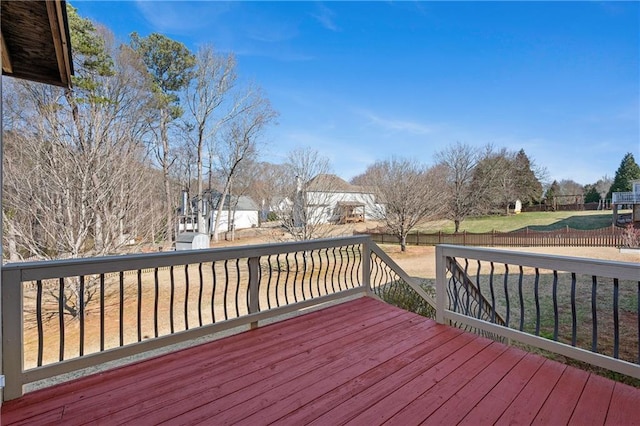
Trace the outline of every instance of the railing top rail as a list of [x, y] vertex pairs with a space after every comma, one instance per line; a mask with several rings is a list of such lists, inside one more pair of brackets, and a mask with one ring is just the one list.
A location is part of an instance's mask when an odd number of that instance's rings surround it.
[[295, 252], [361, 244], [370, 239], [368, 235], [359, 235], [350, 237], [342, 237], [302, 241], [217, 248], [200, 250], [191, 250], [129, 255], [80, 258], [59, 260], [13, 263], [2, 266], [2, 273], [21, 271], [21, 281], [27, 281], [81, 275], [90, 275], [131, 270], [182, 265], [242, 258], [257, 257]]
[[625, 280], [640, 281], [640, 263], [611, 261], [606, 260], [543, 254], [522, 252], [489, 248], [481, 248], [452, 245], [436, 245], [436, 256], [464, 257], [476, 260], [553, 270], [572, 272], [580, 274], [622, 279]]

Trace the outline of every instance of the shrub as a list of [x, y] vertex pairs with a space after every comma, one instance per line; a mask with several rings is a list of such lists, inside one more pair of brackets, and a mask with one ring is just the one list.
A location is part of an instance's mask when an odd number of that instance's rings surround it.
[[626, 226], [623, 232], [623, 246], [631, 248], [640, 248], [640, 229], [635, 228], [633, 224], [629, 222]]

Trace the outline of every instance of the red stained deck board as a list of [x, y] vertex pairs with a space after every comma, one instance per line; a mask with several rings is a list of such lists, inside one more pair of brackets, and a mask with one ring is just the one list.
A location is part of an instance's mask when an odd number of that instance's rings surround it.
[[409, 353], [405, 353], [398, 357], [402, 359], [403, 364], [399, 369], [394, 371], [387, 368], [372, 369], [342, 385], [334, 390], [312, 400], [279, 420], [291, 424], [305, 424], [322, 416], [329, 421], [339, 422], [341, 418], [348, 419], [360, 413], [374, 402], [379, 400], [441, 361], [446, 356], [475, 338], [475, 336], [463, 333], [459, 330], [440, 326], [447, 331], [438, 334]]
[[450, 424], [456, 424], [463, 419], [466, 415], [489, 391], [495, 387], [512, 368], [524, 357], [526, 353], [522, 351], [512, 350], [508, 350], [504, 352], [482, 371], [474, 377], [449, 399], [436, 410], [428, 419], [428, 423], [449, 425]]
[[[493, 342], [476, 353], [466, 353], [469, 357], [464, 357], [465, 352], [453, 354], [458, 356], [453, 363], [449, 358], [444, 364], [442, 369], [436, 368], [430, 375], [422, 377], [420, 381], [409, 382], [402, 391], [407, 392], [412, 392], [412, 386], [417, 388], [416, 395], [407, 405], [405, 401], [397, 406], [388, 397], [381, 401], [384, 405], [379, 406], [383, 409], [378, 410], [378, 416], [386, 419], [389, 415], [395, 411], [395, 415], [389, 419], [390, 424], [401, 424], [406, 425], [422, 423], [426, 419], [470, 380], [483, 370], [504, 352], [508, 350], [506, 346]], [[372, 410], [367, 410], [354, 420], [365, 417], [377, 423], [376, 419], [368, 413]], [[486, 342], [486, 339], [478, 339], [478, 342]], [[393, 394], [398, 396], [398, 391]]]
[[[528, 383], [498, 420], [496, 425], [505, 425], [517, 423], [526, 424], [531, 423], [543, 405], [552, 390], [551, 386], [555, 386], [567, 366], [547, 360], [542, 365]], [[556, 410], [570, 410], [574, 406], [563, 406], [557, 405]]]
[[[305, 424], [345, 400], [349, 400], [349, 406], [353, 406], [353, 402], [348, 397], [370, 390], [375, 381], [390, 377], [395, 373], [416, 364], [418, 360], [426, 362], [419, 367], [429, 368], [426, 357], [437, 352], [441, 348], [448, 348], [447, 343], [454, 337], [461, 336], [458, 332], [447, 327], [435, 326], [428, 331], [432, 332], [428, 340], [415, 342], [408, 350], [397, 355], [393, 356], [379, 364], [374, 364], [368, 361], [360, 365], [354, 365], [349, 372], [323, 371], [314, 372], [309, 378], [309, 383], [297, 383], [289, 385], [288, 396], [278, 399], [263, 409], [242, 420], [239, 424], [251, 425], [261, 420], [269, 422], [284, 422], [292, 424]], [[308, 417], [304, 419], [296, 418], [281, 419], [283, 415], [297, 410], [303, 406], [308, 407], [307, 413]], [[371, 400], [367, 395], [365, 399], [371, 404]]]
[[571, 424], [587, 426], [588, 425], [599, 425], [604, 424], [615, 383], [605, 378], [594, 375], [590, 375], [576, 406], [573, 414], [570, 420]]
[[[497, 421], [501, 414], [505, 411], [531, 379], [544, 362], [546, 360], [539, 356], [531, 354], [526, 354], [518, 364], [511, 369], [508, 373], [482, 400], [474, 409], [470, 411], [460, 423], [461, 424], [475, 425], [479, 424], [492, 424]], [[517, 350], [513, 348], [509, 350]]]
[[623, 425], [640, 424], [640, 393], [636, 388], [620, 383], [615, 383], [614, 389], [607, 415], [606, 422], [607, 425]]
[[589, 372], [572, 367], [567, 367], [553, 389], [551, 393], [543, 405], [532, 423], [538, 425], [561, 424], [567, 424], [581, 395], [589, 376]]
[[[217, 355], [214, 344], [208, 354], [216, 361], [207, 360], [204, 368], [192, 369], [171, 381], [162, 381], [178, 391], [168, 392], [166, 386], [150, 385], [146, 393], [136, 393], [134, 388], [128, 394], [116, 396], [127, 400], [128, 407], [101, 406], [97, 400], [95, 407], [89, 408], [84, 401], [80, 406], [68, 406], [66, 418], [71, 419], [84, 417], [86, 410], [90, 409], [94, 417], [113, 421], [117, 419], [122, 420], [144, 416], [156, 416], [179, 413], [187, 407], [183, 401], [188, 401], [188, 407], [197, 407], [197, 401], [204, 400], [203, 404], [209, 401], [217, 395], [222, 396], [235, 390], [232, 381], [244, 388], [254, 383], [246, 377], [251, 373], [269, 377], [282, 373], [282, 369], [278, 367], [278, 363], [297, 357], [301, 353], [315, 353], [325, 345], [340, 342], [354, 341], [390, 327], [404, 328], [407, 321], [415, 317], [407, 313], [398, 310], [375, 315], [361, 322], [356, 319], [335, 326], [336, 330], [323, 329], [324, 333], [314, 336], [319, 330], [302, 327], [289, 330], [295, 344], [291, 346], [276, 345], [263, 353], [259, 348], [249, 348], [249, 352], [240, 358], [236, 357], [231, 361]], [[313, 368], [313, 365], [300, 364], [304, 368]], [[217, 386], [212, 388], [210, 384], [213, 379]], [[170, 409], [171, 404], [176, 405], [175, 409]], [[292, 373], [291, 369], [283, 373]], [[165, 408], [158, 412], [159, 407]], [[152, 371], [148, 374], [156, 374]]]
[[[207, 411], [207, 416], [244, 402], [242, 409], [246, 412], [248, 403], [268, 392], [280, 382], [289, 382], [308, 371], [320, 368], [331, 361], [337, 367], [346, 362], [349, 356], [357, 359], [360, 353], [356, 351], [361, 347], [366, 348], [366, 340], [388, 329], [392, 330], [398, 338], [409, 337], [412, 330], [411, 321], [416, 318], [406, 312], [392, 319], [398, 322], [387, 321], [362, 329], [360, 333], [352, 334], [339, 338], [326, 339], [323, 335], [316, 339], [320, 342], [314, 346], [294, 348], [297, 354], [289, 358], [277, 361], [266, 359], [262, 368], [248, 370], [242, 367], [229, 369], [223, 376], [213, 376], [200, 382], [201, 386], [196, 385], [187, 395], [179, 394], [172, 400], [165, 400], [161, 405], [165, 410], [146, 410], [142, 412], [133, 407], [134, 413], [115, 413], [109, 420], [121, 420], [143, 416], [146, 421], [159, 422], [184, 413], [189, 418], [199, 411]], [[209, 386], [211, 381], [217, 382], [215, 387]], [[299, 334], [306, 334], [306, 330], [299, 330]], [[350, 355], [349, 348], [356, 353]], [[421, 322], [414, 325], [419, 326], [425, 323]], [[188, 400], [188, 405], [184, 403], [184, 399]]]
[[[197, 346], [191, 349], [188, 357], [179, 351], [135, 363], [109, 371], [109, 382], [105, 385], [102, 372], [58, 385], [57, 392], [64, 397], [51, 401], [49, 390], [45, 389], [30, 393], [19, 399], [4, 403], [3, 409], [22, 410], [28, 406], [34, 406], [37, 411], [45, 410], [48, 403], [56, 404], [100, 396], [110, 391], [120, 391], [132, 384], [141, 384], [137, 374], [141, 372], [152, 371], [161, 367], [166, 371], [176, 371], [178, 375], [182, 375], [181, 370], [191, 365], [200, 365], [204, 360], [213, 361], [213, 354], [204, 348], [205, 343], [201, 348]], [[341, 304], [327, 308], [327, 312], [317, 311], [306, 314], [293, 320], [289, 319], [279, 323], [265, 326], [258, 329], [228, 337], [213, 343], [218, 355], [230, 359], [243, 358], [246, 354], [260, 350], [268, 350], [276, 344], [280, 349], [283, 344], [290, 343], [296, 345], [300, 343], [300, 336], [295, 336], [287, 339], [290, 330], [308, 327], [310, 332], [324, 329], [329, 330], [333, 327], [339, 329], [354, 320], [377, 315], [371, 310], [373, 299], [362, 298], [353, 301], [350, 305]], [[174, 379], [169, 374], [166, 379]], [[399, 315], [396, 311], [393, 315]]]
[[[265, 408], [274, 402], [289, 395], [295, 385], [303, 387], [309, 386], [320, 380], [322, 376], [334, 374], [337, 378], [348, 377], [360, 369], [383, 362], [381, 360], [391, 359], [414, 345], [415, 336], [426, 331], [425, 322], [420, 321], [417, 323], [388, 329], [377, 335], [372, 335], [367, 338], [370, 342], [379, 340], [388, 342], [388, 347], [375, 354], [370, 353], [371, 344], [354, 344], [347, 342], [335, 342], [335, 346], [339, 348], [343, 356], [338, 356], [315, 369], [291, 364], [285, 366], [286, 374], [279, 375], [276, 380], [261, 381], [255, 384], [245, 392], [234, 393], [191, 411], [185, 415], [185, 421], [190, 423], [197, 422], [208, 422], [209, 415], [212, 411], [217, 414], [216, 421], [224, 424], [235, 423], [255, 412]], [[304, 371], [308, 374], [297, 374]], [[314, 354], [310, 354], [310, 358], [314, 358]]]
[[[32, 393], [2, 405], [2, 425], [20, 424], [21, 419], [30, 424], [149, 424], [165, 420], [170, 424], [200, 421], [205, 424], [223, 424], [227, 422], [261, 425], [273, 420], [275, 424], [304, 424], [314, 421], [318, 424], [378, 424], [386, 420], [391, 424], [454, 424], [463, 417], [474, 425], [496, 420], [553, 424], [603, 424], [636, 424], [640, 418], [640, 390], [549, 361], [536, 362], [539, 357], [461, 331], [403, 311], [370, 298], [356, 300], [247, 332]], [[490, 416], [472, 417], [474, 413]]]
[[[299, 321], [288, 320], [205, 344], [142, 361], [106, 372], [89, 376], [59, 385], [55, 389], [60, 398], [51, 398], [51, 388], [30, 393], [19, 399], [5, 403], [1, 409], [9, 412], [20, 411], [23, 418], [28, 416], [30, 412], [40, 412], [53, 407], [80, 401], [87, 405], [93, 404], [100, 408], [116, 409], [104, 404], [104, 400], [114, 398], [126, 403], [128, 394], [141, 395], [148, 395], [150, 389], [164, 390], [164, 385], [170, 385], [176, 380], [187, 378], [200, 370], [212, 372], [219, 359], [227, 362], [259, 358], [260, 352], [277, 354], [288, 345], [296, 347], [308, 340], [313, 340], [312, 333], [320, 330], [330, 334], [334, 329], [343, 332], [351, 327], [358, 328], [355, 323], [370, 325], [369, 318], [377, 318], [372, 321], [377, 322], [400, 315], [401, 311], [387, 311], [381, 315], [372, 308], [379, 306], [379, 302], [362, 298], [352, 302], [327, 308], [326, 312], [318, 311], [295, 318]], [[304, 336], [292, 335], [291, 331], [302, 328], [307, 328], [309, 334]], [[146, 392], [138, 392], [141, 387]], [[94, 416], [100, 413], [94, 411]], [[108, 380], [104, 380], [108, 373]]]

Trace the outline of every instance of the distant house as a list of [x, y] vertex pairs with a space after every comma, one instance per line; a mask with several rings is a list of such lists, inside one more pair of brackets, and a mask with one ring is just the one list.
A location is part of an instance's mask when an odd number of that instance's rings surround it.
[[334, 174], [321, 174], [314, 177], [303, 186], [299, 184], [298, 197], [306, 198], [293, 203], [294, 207], [306, 205], [308, 210], [306, 216], [317, 223], [334, 223], [339, 224], [359, 222], [374, 219], [379, 219], [385, 207], [378, 203], [374, 192], [367, 188], [350, 184]]
[[[228, 232], [232, 228], [236, 230], [255, 227], [259, 225], [259, 209], [257, 205], [250, 197], [244, 196], [237, 196], [227, 195], [223, 203], [223, 207], [220, 218], [218, 233]], [[222, 194], [216, 191], [207, 191], [204, 193], [205, 205], [205, 209], [204, 213], [206, 217], [205, 225], [207, 229], [198, 230], [197, 219], [197, 214], [195, 213], [180, 216], [178, 232], [198, 232], [212, 235], [215, 222], [218, 212], [218, 204]], [[197, 204], [197, 200], [192, 200], [190, 210], [195, 212]], [[230, 214], [231, 210], [231, 221], [229, 220]]]
[[[235, 196], [227, 195], [224, 201], [220, 219], [218, 233], [230, 231], [232, 229], [236, 230], [257, 227], [259, 224], [259, 207], [249, 196]], [[221, 194], [217, 192], [204, 194], [206, 198], [208, 194], [211, 201], [211, 208], [209, 216], [209, 227], [210, 233], [212, 233], [217, 215], [217, 207]], [[231, 210], [231, 222], [229, 220]]]
[[634, 180], [631, 182], [632, 186], [632, 192], [616, 192], [612, 193], [612, 207], [614, 219], [614, 223], [622, 224], [623, 220], [619, 216], [618, 211], [621, 206], [628, 206], [632, 209], [630, 221], [636, 225], [640, 223], [640, 180]]

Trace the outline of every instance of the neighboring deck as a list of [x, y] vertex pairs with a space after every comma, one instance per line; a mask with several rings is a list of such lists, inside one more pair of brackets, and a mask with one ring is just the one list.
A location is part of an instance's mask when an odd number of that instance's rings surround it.
[[305, 424], [309, 423], [335, 425], [347, 422], [365, 425], [385, 423], [407, 425], [420, 423], [445, 424], [539, 423], [544, 424], [638, 424], [640, 420], [640, 390], [443, 325], [370, 298], [362, 298], [212, 342], [28, 394], [21, 398], [4, 403], [2, 407], [2, 425], [25, 421], [31, 424], [154, 424], [165, 422], [172, 424]]

